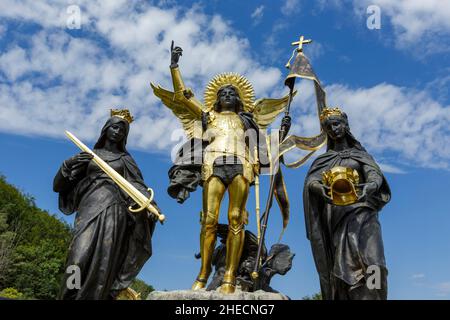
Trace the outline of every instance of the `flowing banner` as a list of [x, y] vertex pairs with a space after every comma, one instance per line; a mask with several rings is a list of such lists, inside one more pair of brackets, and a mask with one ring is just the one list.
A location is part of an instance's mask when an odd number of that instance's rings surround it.
[[[322, 130], [317, 136], [309, 137], [302, 137], [291, 135], [284, 138], [284, 130], [282, 125], [280, 132], [280, 138], [275, 141], [271, 139], [271, 143], [280, 141], [278, 152], [272, 161], [274, 165], [274, 173], [271, 177], [269, 193], [264, 213], [260, 220], [261, 227], [255, 266], [251, 275], [256, 289], [260, 286], [259, 274], [262, 249], [264, 245], [265, 234], [267, 227], [268, 219], [274, 195], [281, 209], [283, 220], [283, 227], [279, 240], [280, 241], [289, 221], [289, 210], [290, 206], [287, 192], [279, 162], [290, 168], [297, 168], [304, 164], [312, 155], [326, 143], [326, 135]], [[313, 80], [315, 85], [316, 98], [318, 111], [317, 117], [320, 124], [320, 113], [326, 107], [325, 93], [307, 58], [303, 53], [303, 44], [311, 43], [311, 40], [305, 40], [302, 35], [298, 42], [291, 43], [298, 46], [294, 50], [290, 59], [286, 66], [290, 71], [285, 80], [285, 85], [289, 87], [289, 99], [285, 111], [285, 117], [289, 117], [290, 106], [295, 93], [294, 88], [296, 79], [301, 78]], [[310, 151], [307, 155], [291, 163], [285, 163], [283, 155], [294, 148]], [[289, 63], [295, 57], [293, 64]]]
[[[321, 85], [319, 80], [313, 70], [310, 61], [304, 54], [302, 50], [302, 44], [312, 42], [309, 40], [304, 40], [301, 36], [300, 41], [292, 44], [299, 44], [299, 47], [294, 49], [293, 54], [286, 66], [290, 71], [285, 80], [285, 85], [289, 87], [290, 91], [293, 91], [296, 79], [301, 78], [314, 81], [317, 107], [317, 113], [318, 119], [321, 112], [326, 106], [326, 95]], [[326, 143], [326, 135], [322, 130], [318, 135], [311, 137], [301, 137], [293, 135], [288, 136], [280, 145], [279, 154], [280, 156], [295, 148], [310, 151], [307, 155], [291, 163], [284, 163], [284, 165], [290, 168], [297, 168], [304, 164], [312, 155]], [[296, 52], [297, 54], [292, 64], [290, 64]]]

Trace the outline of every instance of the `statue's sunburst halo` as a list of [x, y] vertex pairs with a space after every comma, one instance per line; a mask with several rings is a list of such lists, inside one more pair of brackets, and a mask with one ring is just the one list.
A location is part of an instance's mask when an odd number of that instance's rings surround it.
[[205, 90], [204, 95], [204, 101], [205, 107], [207, 112], [211, 111], [217, 99], [217, 94], [220, 88], [227, 85], [231, 85], [237, 89], [240, 98], [243, 103], [244, 107], [244, 111], [248, 112], [252, 112], [254, 107], [255, 96], [253, 87], [251, 83], [243, 76], [236, 73], [227, 72], [216, 75], [208, 84]]

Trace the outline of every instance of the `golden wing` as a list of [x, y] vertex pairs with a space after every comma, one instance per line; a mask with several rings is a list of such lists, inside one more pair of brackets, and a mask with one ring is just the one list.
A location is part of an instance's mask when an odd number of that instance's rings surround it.
[[[280, 113], [284, 111], [288, 103], [289, 99], [289, 95], [287, 95], [282, 98], [278, 99], [268, 99], [270, 98], [259, 99], [255, 102], [255, 106], [253, 111], [254, 119], [260, 128], [261, 130], [265, 130], [275, 119]], [[296, 93], [296, 90], [293, 94], [293, 97]]]
[[192, 90], [188, 89], [175, 93], [167, 90], [158, 85], [158, 87], [151, 82], [151, 86], [155, 95], [161, 100], [163, 104], [167, 106], [181, 122], [184, 129], [189, 139], [192, 138], [201, 138], [201, 131], [202, 105], [198, 100], [193, 97]]

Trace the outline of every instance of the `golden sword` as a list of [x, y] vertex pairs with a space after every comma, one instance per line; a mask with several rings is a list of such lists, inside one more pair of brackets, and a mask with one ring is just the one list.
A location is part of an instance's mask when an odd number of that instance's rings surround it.
[[139, 208], [133, 209], [131, 205], [128, 209], [134, 213], [140, 212], [146, 209], [151, 213], [155, 215], [162, 224], [165, 219], [164, 215], [159, 213], [157, 209], [151, 204], [154, 194], [153, 190], [150, 188], [147, 189], [150, 194], [149, 199], [144, 195], [135, 187], [111, 167], [77, 138], [73, 134], [66, 130], [65, 133], [71, 141], [79, 147], [83, 151], [93, 156], [93, 160], [115, 183], [128, 195], [135, 201]]

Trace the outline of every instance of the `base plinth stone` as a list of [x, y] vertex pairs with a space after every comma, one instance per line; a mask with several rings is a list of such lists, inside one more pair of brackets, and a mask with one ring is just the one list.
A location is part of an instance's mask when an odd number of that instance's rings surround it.
[[214, 291], [206, 291], [206, 289], [199, 290], [186, 290], [164, 291], [153, 291], [148, 295], [147, 300], [289, 300], [288, 297], [280, 293], [275, 293], [267, 292], [260, 290], [253, 292], [244, 292], [238, 289], [237, 288], [234, 294], [221, 294], [218, 290]]

